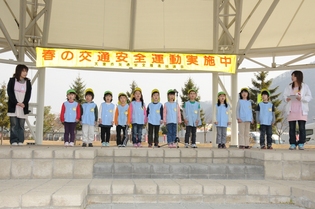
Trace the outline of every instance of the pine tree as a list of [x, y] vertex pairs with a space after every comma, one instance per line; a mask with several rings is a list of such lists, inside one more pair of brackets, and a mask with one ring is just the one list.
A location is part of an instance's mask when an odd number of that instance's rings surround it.
[[[53, 132], [54, 129], [56, 116], [54, 114], [50, 113], [51, 109], [51, 106], [44, 106], [44, 116], [43, 131], [43, 135], [44, 137], [47, 133], [52, 132]], [[34, 121], [34, 125], [36, 125], [36, 121]]]
[[[196, 86], [191, 78], [189, 78], [187, 82], [185, 84], [184, 88], [181, 88], [182, 94], [180, 97], [181, 97], [182, 105], [180, 106], [184, 107], [185, 102], [188, 101], [189, 101], [189, 96], [188, 92], [190, 89], [194, 89], [196, 91], [197, 95], [196, 99], [195, 100], [199, 102], [200, 100], [200, 95], [198, 93], [199, 89], [200, 88]], [[198, 127], [204, 126], [206, 125], [205, 120], [205, 114], [203, 110], [204, 109], [200, 109], [201, 126]], [[182, 120], [182, 125], [185, 126], [183, 115], [183, 114], [181, 114]], [[182, 113], [182, 109], [181, 112]]]
[[138, 87], [137, 83], [133, 80], [131, 84], [130, 85], [130, 92], [128, 91], [126, 92], [127, 98], [127, 103], [129, 104], [130, 103], [132, 99], [132, 95], [136, 87]]
[[4, 82], [1, 86], [0, 93], [0, 131], [2, 132], [2, 136], [3, 135], [4, 130], [9, 128], [9, 117], [7, 116], [8, 106], [7, 101], [8, 103], [8, 98], [6, 94], [6, 85]]
[[75, 79], [73, 84], [71, 86], [70, 84], [70, 89], [76, 90], [75, 91], [77, 95], [76, 96], [76, 101], [80, 103], [80, 104], [84, 102], [85, 100], [84, 93], [85, 89], [85, 85], [81, 77], [80, 76], [79, 74], [78, 77]]
[[50, 113], [51, 109], [51, 106], [45, 106], [44, 109], [44, 123], [43, 134], [45, 137], [45, 134], [49, 132], [53, 132], [54, 128], [54, 123], [56, 116], [54, 114]]
[[[77, 95], [76, 96], [76, 101], [80, 104], [82, 104], [85, 100], [84, 92], [85, 90], [85, 85], [81, 77], [80, 76], [79, 74], [78, 76], [74, 81], [74, 82], [70, 87], [70, 89], [76, 90], [75, 91]], [[76, 128], [76, 130], [82, 130], [82, 125], [79, 123], [77, 123]]]
[[249, 88], [250, 96], [250, 98], [252, 102], [252, 106], [253, 112], [254, 122], [251, 126], [251, 130], [253, 130], [257, 131], [256, 113], [256, 109], [258, 104], [257, 99], [260, 94], [262, 89], [267, 89], [270, 93], [270, 100], [273, 104], [275, 108], [275, 124], [280, 123], [283, 119], [281, 116], [281, 112], [278, 108], [281, 103], [281, 100], [277, 98], [280, 96], [280, 93], [276, 94], [275, 92], [277, 91], [278, 87], [276, 87], [272, 89], [270, 89], [270, 87], [272, 83], [272, 79], [268, 80], [266, 80], [268, 75], [268, 71], [262, 71], [254, 74], [255, 78], [256, 79], [252, 79], [253, 88]]

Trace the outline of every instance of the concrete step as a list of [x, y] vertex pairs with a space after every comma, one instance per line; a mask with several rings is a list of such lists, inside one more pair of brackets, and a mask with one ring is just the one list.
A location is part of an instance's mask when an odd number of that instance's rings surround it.
[[264, 179], [264, 166], [255, 165], [237, 164], [211, 164], [189, 163], [115, 163], [99, 162], [94, 165], [93, 178], [118, 179], [186, 179]]
[[0, 208], [27, 209], [35, 208], [40, 209], [54, 208], [75, 209], [83, 209], [89, 204], [101, 204], [108, 203], [117, 204], [160, 203], [193, 203], [234, 204], [255, 203], [294, 204], [307, 208], [315, 208], [315, 181], [294, 181], [272, 180], [237, 180], [187, 179], [78, 179], [74, 180], [64, 179], [29, 179], [27, 180], [0, 180]]
[[315, 208], [315, 181], [302, 181], [262, 180], [221, 180], [199, 179], [194, 180], [190, 179], [113, 179], [94, 179], [89, 186], [87, 201], [88, 204], [115, 203], [214, 203], [221, 204], [256, 203], [295, 204], [307, 208]]

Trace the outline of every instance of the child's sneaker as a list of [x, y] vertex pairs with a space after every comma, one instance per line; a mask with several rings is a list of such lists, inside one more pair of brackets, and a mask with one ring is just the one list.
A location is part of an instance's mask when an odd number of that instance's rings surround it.
[[300, 150], [304, 150], [304, 144], [298, 144], [298, 149]]
[[19, 143], [14, 142], [10, 145], [17, 146], [18, 144]]
[[69, 144], [70, 143], [66, 142], [65, 141], [64, 146], [68, 147], [66, 146], [69, 146]]
[[270, 144], [269, 146], [268, 144], [267, 149], [273, 149], [273, 148]]
[[90, 143], [89, 142], [88, 147], [93, 147], [93, 145], [94, 144]]
[[185, 148], [189, 148], [189, 144], [187, 143], [185, 143]]
[[177, 148], [177, 147], [176, 143], [172, 143], [171, 145], [173, 148]]
[[139, 141], [137, 144], [138, 147], [141, 147], [141, 143]]
[[266, 149], [266, 146], [265, 145], [261, 145], [260, 149]]
[[223, 145], [222, 143], [221, 148], [225, 149], [226, 147], [224, 143]]
[[173, 146], [170, 142], [168, 145], [169, 148], [173, 148]]
[[82, 147], [86, 147], [87, 145], [88, 144], [84, 143], [83, 142]]
[[122, 143], [121, 147], [125, 147], [127, 145], [123, 144]]
[[148, 147], [151, 148], [152, 146], [152, 144], [148, 144]]
[[103, 147], [107, 145], [106, 144], [105, 142], [102, 142], [102, 145]]
[[192, 144], [191, 147], [193, 148], [197, 148], [196, 144]]
[[106, 141], [105, 146], [110, 146], [109, 142], [107, 142]]
[[136, 142], [135, 144], [134, 142], [133, 146], [136, 147], [138, 147]]
[[222, 145], [220, 144], [218, 144], [218, 148], [222, 148]]
[[21, 142], [18, 143], [19, 146], [23, 146], [24, 144]]
[[69, 145], [69, 146], [73, 147], [74, 146], [74, 142], [70, 142]]
[[289, 150], [295, 150], [296, 149], [296, 145], [295, 144], [291, 144]]
[[155, 144], [154, 146], [155, 148], [159, 148], [161, 147], [157, 144]]

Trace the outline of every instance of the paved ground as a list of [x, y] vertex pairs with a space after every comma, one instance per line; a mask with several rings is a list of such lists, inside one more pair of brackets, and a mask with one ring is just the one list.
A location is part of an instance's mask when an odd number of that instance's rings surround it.
[[200, 209], [232, 209], [230, 208], [237, 209], [303, 209], [302, 207], [294, 206], [296, 205], [284, 204], [201, 204], [183, 203], [177, 204], [156, 203], [152, 204], [96, 204], [87, 206], [86, 209], [193, 209], [191, 208]]

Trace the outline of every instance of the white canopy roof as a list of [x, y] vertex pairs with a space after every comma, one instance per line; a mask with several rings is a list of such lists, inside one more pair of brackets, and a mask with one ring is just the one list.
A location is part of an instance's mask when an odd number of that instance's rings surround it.
[[314, 12], [315, 0], [227, 0], [223, 1], [215, 0], [84, 0], [33, 0], [25, 5], [26, 9], [25, 36], [28, 42], [21, 42], [21, 32], [19, 28], [22, 13], [20, 0], [2, 0], [0, 4], [0, 16], [1, 20], [0, 41], [1, 52], [12, 50], [6, 34], [7, 32], [14, 45], [30, 45], [26, 49], [30, 57], [34, 53], [33, 46], [40, 46], [70, 48], [80, 48], [114, 50], [137, 51], [175, 52], [190, 53], [223, 53], [244, 55], [239, 57], [240, 64], [246, 58], [279, 56], [300, 54], [307, 56], [314, 56], [315, 42], [315, 17]]

